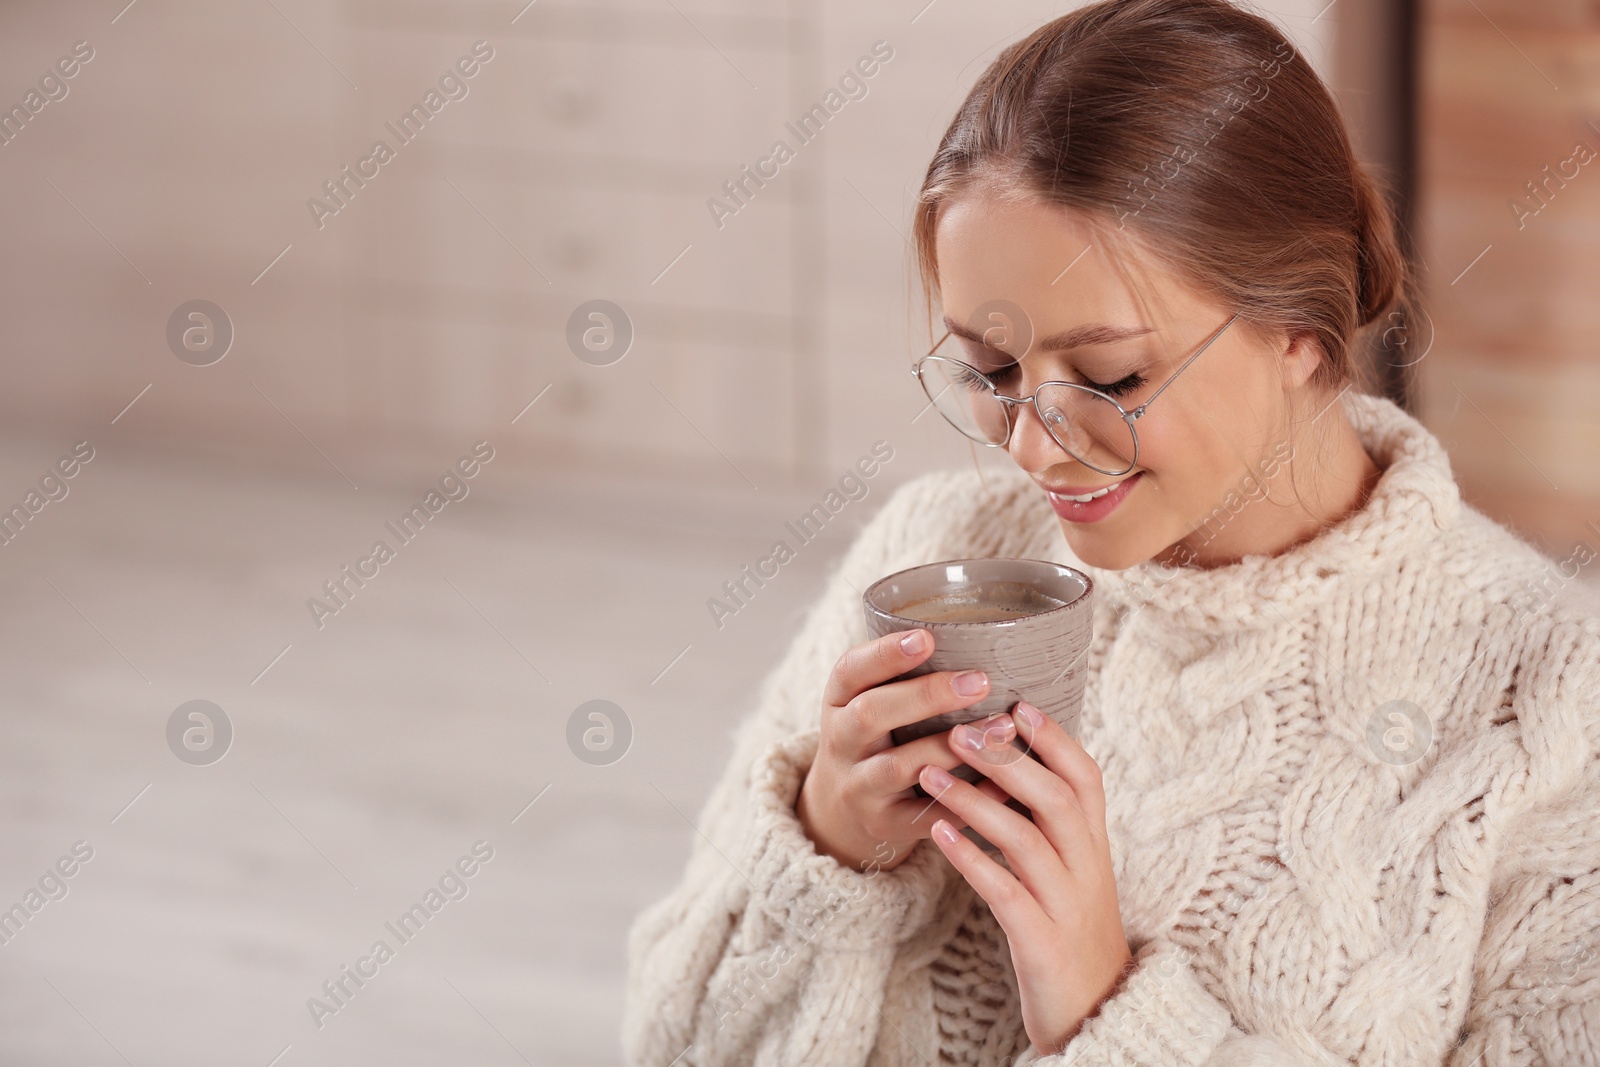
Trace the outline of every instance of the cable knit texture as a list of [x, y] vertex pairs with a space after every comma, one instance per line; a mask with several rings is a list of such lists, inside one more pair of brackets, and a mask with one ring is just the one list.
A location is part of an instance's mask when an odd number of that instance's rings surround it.
[[[1453, 1067], [1600, 1064], [1600, 614], [1591, 600], [1550, 592], [1553, 562], [1462, 501], [1441, 444], [1418, 422], [1388, 400], [1351, 393], [1342, 402], [1382, 477], [1362, 509], [1290, 551], [1217, 568], [1087, 568], [1073, 558], [1047, 500], [1019, 469], [929, 473], [897, 489], [851, 545], [736, 732], [733, 756], [699, 815], [684, 879], [630, 928], [623, 1045], [635, 1066], [1018, 1067], [1386, 1065]], [[867, 639], [857, 591], [884, 574], [919, 563], [970, 556], [1042, 557], [1083, 567], [1098, 583], [1081, 740], [1102, 769], [1120, 907], [1135, 966], [1063, 1049], [1037, 1050], [1026, 1039], [1007, 941], [986, 905], [927, 840], [894, 869], [853, 870], [816, 853], [792, 807], [817, 746], [823, 684], [841, 652]]]

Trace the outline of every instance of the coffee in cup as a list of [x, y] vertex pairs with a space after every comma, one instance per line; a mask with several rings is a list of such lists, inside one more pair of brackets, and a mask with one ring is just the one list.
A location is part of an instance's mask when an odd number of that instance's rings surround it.
[[942, 593], [909, 601], [901, 605], [893, 614], [922, 622], [995, 622], [1035, 615], [1065, 606], [1065, 602], [1023, 582], [1011, 581], [977, 582]]

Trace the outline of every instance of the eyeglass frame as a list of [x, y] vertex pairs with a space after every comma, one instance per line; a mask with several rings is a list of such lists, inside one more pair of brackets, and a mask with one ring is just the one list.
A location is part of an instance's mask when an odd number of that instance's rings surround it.
[[988, 384], [992, 396], [1004, 404], [1007, 426], [1006, 436], [999, 442], [981, 440], [970, 435], [940, 410], [941, 416], [968, 439], [989, 447], [1007, 447], [1014, 432], [1016, 421], [1014, 414], [1016, 406], [1031, 402], [1038, 418], [1051, 437], [1068, 455], [1072, 455], [1071, 449], [1057, 437], [1038, 402], [1038, 391], [1048, 386], [1065, 386], [1108, 401], [1117, 409], [1128, 428], [1133, 441], [1133, 456], [1127, 467], [1117, 471], [1107, 471], [1076, 456], [1071, 458], [1099, 472], [1113, 477], [1125, 474], [1138, 464], [1139, 442], [1135, 423], [1170, 384], [1240, 316], [1236, 312], [1220, 327], [1162, 383], [1149, 398], [1130, 411], [1126, 409], [1113, 397], [1103, 392], [1078, 383], [1055, 381], [1041, 383], [1032, 393], [1024, 397], [1011, 397], [998, 392], [998, 388], [987, 375], [961, 360], [935, 354], [954, 331], [947, 329], [936, 344], [909, 369], [934, 407], [938, 408], [935, 398], [928, 393], [926, 381], [922, 378], [922, 368], [930, 358], [958, 364]]

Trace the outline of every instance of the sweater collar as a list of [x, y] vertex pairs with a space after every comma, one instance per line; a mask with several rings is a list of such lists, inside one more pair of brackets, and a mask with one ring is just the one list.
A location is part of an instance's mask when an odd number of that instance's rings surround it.
[[1278, 555], [1253, 555], [1216, 568], [1170, 567], [1151, 560], [1116, 571], [1076, 563], [1054, 515], [1053, 560], [1082, 567], [1095, 579], [1097, 596], [1122, 605], [1156, 612], [1169, 624], [1206, 630], [1251, 629], [1279, 624], [1328, 600], [1339, 588], [1349, 588], [1431, 540], [1457, 520], [1462, 504], [1446, 452], [1436, 437], [1416, 419], [1387, 398], [1347, 391], [1341, 399], [1360, 440], [1382, 474], [1364, 506], [1314, 537]]

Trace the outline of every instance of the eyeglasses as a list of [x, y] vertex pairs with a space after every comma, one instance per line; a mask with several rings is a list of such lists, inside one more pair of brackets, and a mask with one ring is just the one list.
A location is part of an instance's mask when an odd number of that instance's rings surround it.
[[1134, 424], [1167, 387], [1239, 317], [1236, 313], [1211, 335], [1146, 401], [1129, 411], [1105, 392], [1080, 384], [1060, 381], [1044, 382], [1029, 397], [1009, 397], [996, 392], [997, 386], [982, 372], [959, 360], [935, 354], [952, 332], [947, 330], [933, 349], [910, 369], [933, 405], [963, 435], [989, 447], [1006, 447], [1015, 425], [1015, 408], [1029, 402], [1055, 441], [1074, 459], [1107, 476], [1119, 476], [1133, 469], [1138, 463], [1139, 445]]

